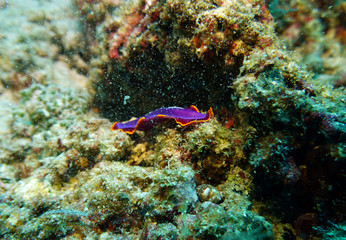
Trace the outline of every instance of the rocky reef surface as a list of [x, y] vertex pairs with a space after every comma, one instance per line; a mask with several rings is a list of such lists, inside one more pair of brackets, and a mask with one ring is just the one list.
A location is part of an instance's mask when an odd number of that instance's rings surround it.
[[[0, 43], [0, 116], [2, 121], [0, 147], [0, 236], [4, 239], [317, 239], [336, 239], [345, 235], [345, 195], [344, 191], [346, 146], [345, 76], [345, 34], [344, 19], [346, 8], [343, 1], [280, 0], [211, 0], [197, 1], [167, 0], [100, 0], [26, 1], [0, 1], [1, 34]], [[192, 103], [204, 111], [212, 107], [216, 116], [208, 122], [183, 127], [168, 121], [147, 132], [138, 131], [131, 135], [118, 131], [109, 131], [113, 121], [123, 121], [138, 117], [158, 108], [172, 106], [189, 107]]]

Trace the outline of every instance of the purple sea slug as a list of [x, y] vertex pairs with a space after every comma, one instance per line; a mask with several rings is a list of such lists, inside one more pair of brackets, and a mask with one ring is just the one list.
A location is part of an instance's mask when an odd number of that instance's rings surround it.
[[118, 129], [125, 133], [132, 134], [137, 130], [143, 131], [148, 130], [152, 128], [159, 123], [168, 119], [174, 119], [179, 125], [185, 126], [196, 123], [206, 122], [210, 120], [214, 115], [211, 107], [206, 114], [200, 113], [197, 107], [193, 106], [193, 105], [188, 108], [173, 107], [163, 108], [158, 109], [151, 112], [139, 118], [125, 122], [121, 123], [122, 122], [116, 122], [112, 125], [111, 130], [113, 131]]

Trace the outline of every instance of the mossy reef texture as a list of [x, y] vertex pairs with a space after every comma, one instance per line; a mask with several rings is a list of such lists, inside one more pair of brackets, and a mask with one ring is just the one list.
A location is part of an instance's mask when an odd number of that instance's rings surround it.
[[[74, 4], [79, 13], [84, 33], [83, 58], [88, 65], [79, 73], [88, 75], [88, 91], [48, 84], [33, 84], [20, 92], [20, 102], [9, 111], [8, 129], [1, 142], [0, 191], [0, 237], [7, 239], [271, 239], [321, 239], [344, 234], [345, 198], [343, 183], [345, 179], [346, 133], [345, 92], [340, 61], [344, 56], [341, 50], [326, 56], [338, 63], [316, 73], [316, 64], [307, 70], [299, 60], [309, 63], [302, 50], [296, 54], [288, 50], [282, 39], [290, 21], [281, 13], [290, 14], [292, 19], [311, 14], [312, 9], [301, 10], [301, 6], [309, 6], [324, 11], [324, 6], [315, 6], [314, 0], [294, 1], [281, 5], [277, 1], [251, 0], [197, 1], [167, 0], [93, 1], [75, 0]], [[177, 126], [174, 121], [162, 124], [147, 132], [137, 132], [132, 135], [110, 130], [111, 121], [121, 121], [140, 116], [158, 108], [172, 106], [188, 107], [193, 104], [204, 110], [213, 107], [216, 117], [205, 123], [185, 127]], [[342, 28], [339, 18], [345, 11], [345, 5], [341, 2], [326, 10], [332, 24], [327, 24], [328, 28]], [[327, 64], [323, 53], [310, 50], [307, 55], [318, 55], [321, 64]], [[320, 45], [295, 39], [295, 46]], [[335, 38], [334, 44], [342, 48], [341, 39]], [[318, 39], [328, 38], [320, 30]], [[321, 15], [314, 13], [315, 21], [322, 25], [318, 20]], [[303, 31], [310, 33], [305, 25]], [[286, 45], [294, 50], [294, 45]]]

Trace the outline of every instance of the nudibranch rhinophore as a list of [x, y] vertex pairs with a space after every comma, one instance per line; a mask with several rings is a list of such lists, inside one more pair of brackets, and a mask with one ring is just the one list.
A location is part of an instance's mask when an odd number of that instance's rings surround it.
[[112, 125], [111, 130], [113, 131], [118, 129], [125, 133], [132, 134], [137, 130], [145, 131], [150, 129], [159, 123], [165, 120], [170, 119], [174, 119], [179, 125], [185, 126], [196, 123], [200, 123], [209, 121], [214, 115], [211, 107], [206, 114], [200, 113], [197, 107], [193, 106], [193, 105], [188, 108], [173, 107], [163, 108], [158, 109], [151, 112], [139, 118], [122, 123], [120, 122], [116, 122]]

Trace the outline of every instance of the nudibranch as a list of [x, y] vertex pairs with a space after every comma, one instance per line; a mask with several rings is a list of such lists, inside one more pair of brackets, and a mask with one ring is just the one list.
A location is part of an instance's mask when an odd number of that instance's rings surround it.
[[200, 113], [197, 107], [193, 106], [193, 105], [188, 108], [173, 107], [163, 108], [158, 109], [151, 112], [139, 118], [125, 122], [121, 123], [122, 122], [116, 122], [112, 125], [111, 130], [113, 131], [118, 129], [125, 133], [132, 134], [137, 130], [143, 131], [148, 130], [152, 128], [159, 123], [168, 119], [174, 119], [179, 125], [185, 126], [196, 123], [200, 123], [209, 121], [214, 115], [211, 107], [206, 114]]

